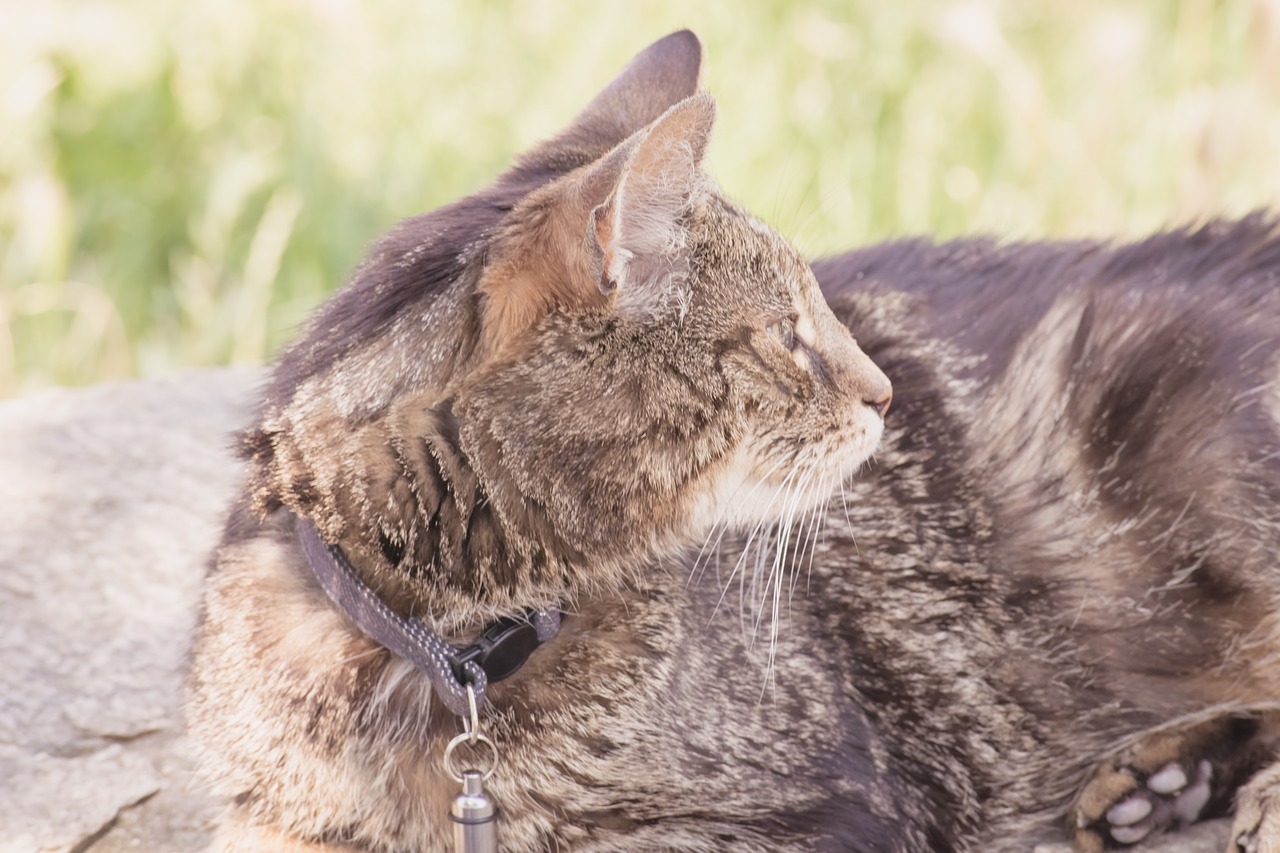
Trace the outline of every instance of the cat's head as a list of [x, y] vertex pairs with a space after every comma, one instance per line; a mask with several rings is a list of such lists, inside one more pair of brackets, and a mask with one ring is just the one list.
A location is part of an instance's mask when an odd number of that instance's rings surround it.
[[370, 571], [419, 577], [422, 588], [453, 584], [500, 607], [608, 581], [619, 566], [685, 546], [716, 522], [748, 525], [814, 507], [870, 456], [880, 437], [891, 386], [829, 310], [805, 261], [778, 233], [726, 199], [700, 166], [716, 116], [713, 98], [696, 91], [701, 50], [691, 33], [676, 33], [646, 50], [558, 136], [529, 152], [487, 191], [403, 225], [379, 244], [348, 286], [319, 314], [307, 336], [283, 357], [259, 425], [247, 436], [259, 506], [285, 505], [314, 518], [326, 533], [363, 557]]

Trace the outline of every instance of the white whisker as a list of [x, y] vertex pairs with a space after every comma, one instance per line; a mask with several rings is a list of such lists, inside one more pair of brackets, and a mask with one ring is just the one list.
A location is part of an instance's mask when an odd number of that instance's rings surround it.
[[[766, 684], [773, 674], [776, 661], [778, 641], [780, 634], [782, 591], [786, 580], [788, 552], [795, 558], [795, 550], [791, 543], [796, 530], [796, 518], [798, 510], [803, 520], [802, 502], [807, 495], [810, 482], [814, 475], [814, 470], [806, 466], [801, 477], [795, 480], [788, 496], [789, 502], [766, 584], [765, 592], [771, 604], [770, 613], [769, 646], [766, 671]], [[763, 616], [765, 599], [763, 597], [757, 619], [757, 633], [759, 621]]]
[[[762, 518], [756, 522], [746, 542], [743, 546], [738, 560], [725, 585], [724, 589], [710, 618], [714, 619], [735, 577], [743, 567], [750, 552], [750, 546], [765, 525], [765, 520], [773, 506], [795, 473], [794, 468], [784, 480], [782, 485], [775, 493], [762, 514]], [[742, 595], [742, 585], [741, 580], [739, 586], [740, 590], [739, 613], [742, 621], [743, 608]], [[758, 571], [758, 567], [753, 576], [752, 590], [754, 590], [754, 578]]]
[[[802, 529], [805, 535], [793, 566], [790, 595], [794, 595], [795, 587], [799, 577], [799, 567], [804, 562], [806, 551], [808, 555], [808, 569], [806, 575], [811, 574], [813, 561], [817, 546], [817, 531], [821, 526], [829, 500], [829, 498], [814, 506], [811, 510], [809, 521]], [[830, 479], [830, 474], [823, 474], [820, 481], [818, 494], [829, 495]]]
[[[736, 507], [738, 494], [746, 482], [739, 484], [720, 508], [717, 518], [710, 528], [691, 569], [689, 577], [686, 582], [686, 588], [693, 583], [695, 579], [700, 579], [706, 565], [702, 560], [712, 536], [719, 528], [719, 532], [712, 549], [718, 552], [720, 543], [729, 528], [725, 522], [726, 516], [730, 510]], [[750, 491], [746, 494], [745, 499], [750, 500], [767, 479], [784, 464], [785, 460], [780, 460], [752, 485]]]
[[[756, 633], [763, 614], [764, 606], [769, 594], [769, 589], [774, 586], [775, 573], [780, 571], [790, 538], [796, 507], [800, 493], [801, 480], [796, 478], [801, 469], [793, 468], [787, 479], [789, 485], [784, 502], [784, 508], [778, 524], [778, 535], [773, 559], [770, 564], [769, 574], [764, 583], [755, 623]], [[755, 599], [756, 584], [753, 580], [752, 591], [752, 600]]]
[[[806, 594], [809, 589], [815, 555], [819, 549], [825, 547], [825, 533], [826, 525], [829, 515], [828, 510], [830, 502], [829, 498], [819, 508], [816, 517], [817, 523], [806, 571]], [[830, 495], [830, 476], [824, 480], [823, 492]]]
[[848, 509], [848, 502], [847, 495], [844, 488], [844, 481], [841, 479], [840, 489], [843, 508], [849, 530], [850, 541], [854, 544], [855, 553], [860, 557], [860, 551], [858, 548], [855, 532], [855, 528], [851, 520]]
[[851, 531], [853, 528], [851, 518], [849, 514], [847, 494], [844, 485], [844, 480], [842, 477], [839, 483], [839, 487], [843, 509], [846, 519], [848, 525]]
[[754, 648], [767, 617], [768, 647], [762, 697], [775, 682], [783, 615], [783, 589], [789, 611], [804, 566], [807, 590], [818, 551], [824, 545], [833, 488], [838, 485], [847, 524], [853, 529], [843, 477], [820, 464], [822, 460], [802, 454], [791, 459], [791, 467], [774, 490], [750, 529], [726, 577], [720, 571], [721, 546], [730, 527], [725, 519], [745, 501], [755, 501], [757, 491], [787, 460], [776, 463], [765, 476], [757, 479], [748, 490], [735, 488], [730, 506], [722, 507], [717, 522], [704, 541], [690, 573], [689, 584], [702, 576], [711, 558], [717, 561], [716, 580], [721, 589], [710, 619], [716, 618], [736, 580], [740, 625], [747, 648]]

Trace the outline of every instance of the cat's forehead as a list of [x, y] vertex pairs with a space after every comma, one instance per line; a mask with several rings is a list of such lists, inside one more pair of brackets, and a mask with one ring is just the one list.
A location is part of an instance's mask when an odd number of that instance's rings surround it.
[[712, 224], [712, 229], [730, 232], [732, 237], [725, 242], [732, 249], [724, 254], [724, 263], [737, 276], [749, 275], [751, 279], [748, 291], [782, 309], [782, 303], [806, 303], [816, 283], [808, 265], [795, 247], [773, 227], [738, 205], [726, 202], [723, 208], [724, 220]]

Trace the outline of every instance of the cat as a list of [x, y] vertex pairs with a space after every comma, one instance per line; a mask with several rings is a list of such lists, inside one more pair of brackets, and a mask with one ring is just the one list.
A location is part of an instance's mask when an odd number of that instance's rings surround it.
[[[490, 737], [499, 757], [487, 782], [503, 850], [1020, 850], [1065, 828], [1094, 850], [1224, 809], [1250, 774], [1233, 835], [1244, 849], [1277, 849], [1275, 758], [1277, 466], [1280, 234], [1265, 217], [1169, 233], [1135, 245], [895, 242], [808, 265], [777, 233], [725, 198], [701, 169], [715, 103], [698, 89], [702, 46], [685, 30], [649, 46], [557, 136], [527, 153], [488, 189], [393, 229], [278, 361], [255, 423], [240, 440], [250, 473], [208, 572], [192, 654], [187, 715], [206, 780], [227, 801], [218, 850], [446, 850], [457, 784], [443, 755], [459, 731]], [[371, 639], [355, 614], [329, 600], [319, 564], [348, 565], [382, 603], [461, 647], [493, 623], [564, 613], [514, 674], [451, 712], [427, 673]]]

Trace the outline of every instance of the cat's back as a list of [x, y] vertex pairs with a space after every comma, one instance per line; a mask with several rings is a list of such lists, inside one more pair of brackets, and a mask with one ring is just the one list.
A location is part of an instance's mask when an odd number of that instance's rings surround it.
[[1131, 243], [1076, 240], [1001, 243], [989, 238], [964, 238], [940, 244], [921, 238], [892, 241], [816, 261], [813, 266], [826, 297], [859, 331], [860, 340], [882, 335], [935, 340], [982, 360], [982, 369], [965, 373], [970, 377], [995, 376], [1009, 367], [1020, 342], [1058, 312], [1074, 306], [1081, 312], [1070, 332], [1089, 335], [1095, 322], [1101, 330], [1131, 329], [1132, 344], [1178, 343], [1167, 336], [1195, 332], [1225, 345], [1251, 338], [1261, 341], [1273, 337], [1280, 318], [1280, 225], [1273, 217], [1257, 214], [1241, 220], [1168, 231]]
[[[1013, 466], [1012, 477], [1073, 483], [1088, 490], [1090, 500], [1109, 501], [1128, 513], [1169, 495], [1197, 491], [1204, 499], [1209, 483], [1226, 477], [1248, 480], [1259, 490], [1251, 507], [1235, 507], [1241, 513], [1268, 511], [1277, 496], [1280, 401], [1280, 228], [1273, 218], [1259, 216], [1168, 232], [1126, 245], [1076, 241], [999, 244], [971, 238], [938, 245], [919, 240], [890, 243], [816, 262], [813, 266], [829, 302], [895, 380], [895, 405], [931, 407], [899, 418], [900, 428], [912, 433], [914, 418], [945, 416], [963, 436], [970, 467]], [[1230, 496], [1216, 493], [1219, 506]]]
[[[1280, 591], [1274, 556], [1280, 549], [1280, 484], [1280, 233], [1273, 219], [1257, 217], [1168, 232], [1125, 245], [1078, 241], [1001, 244], [981, 239], [892, 242], [817, 262], [814, 269], [831, 306], [895, 383], [894, 409], [877, 462], [849, 493], [856, 535], [827, 551], [833, 577], [857, 577], [860, 644], [921, 636], [896, 629], [895, 612], [941, 601], [962, 602], [965, 618], [949, 628], [976, 694], [1014, 699], [1025, 719], [1041, 784], [1068, 783], [1091, 750], [1208, 706], [1249, 707], [1280, 695], [1280, 685], [1265, 656], [1247, 652], [1280, 641], [1273, 605]], [[919, 670], [956, 680], [941, 662], [947, 650], [915, 651], [905, 639], [894, 650]], [[1029, 770], [990, 765], [992, 784], [1013, 791]], [[995, 732], [990, 740], [1012, 756], [1019, 741]], [[989, 661], [973, 651], [985, 643], [998, 650]], [[984, 776], [981, 757], [970, 760]]]

